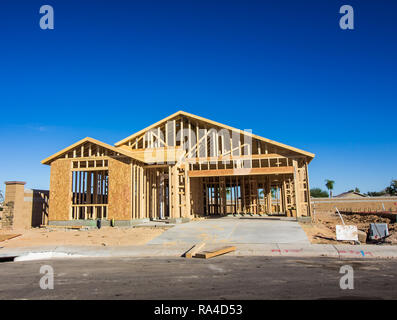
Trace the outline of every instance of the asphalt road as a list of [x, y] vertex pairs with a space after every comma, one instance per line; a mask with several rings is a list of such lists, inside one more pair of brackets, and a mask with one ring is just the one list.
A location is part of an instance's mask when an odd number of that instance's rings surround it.
[[[397, 299], [397, 260], [341, 260], [329, 258], [303, 258], [295, 259], [283, 257], [233, 257], [223, 256], [207, 260], [198, 259], [170, 258], [153, 259], [141, 258], [63, 259], [43, 261], [17, 262], [0, 262], [0, 299], [211, 299], [383, 299]], [[42, 290], [39, 285], [40, 278], [44, 275], [39, 272], [41, 265], [51, 265], [54, 270], [54, 290]], [[354, 271], [354, 289], [340, 290], [339, 281], [342, 276], [339, 272], [342, 265], [351, 265]]]

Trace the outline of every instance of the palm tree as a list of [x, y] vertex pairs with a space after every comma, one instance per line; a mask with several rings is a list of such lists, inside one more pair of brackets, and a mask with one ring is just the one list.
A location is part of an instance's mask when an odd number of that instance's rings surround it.
[[325, 185], [327, 189], [328, 189], [330, 194], [330, 198], [332, 198], [332, 192], [334, 185], [335, 181], [327, 179], [325, 180], [326, 184]]

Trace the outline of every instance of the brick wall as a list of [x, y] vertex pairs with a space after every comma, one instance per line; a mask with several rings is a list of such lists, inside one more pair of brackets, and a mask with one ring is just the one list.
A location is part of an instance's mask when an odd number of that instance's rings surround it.
[[49, 191], [45, 190], [29, 189], [24, 189], [25, 182], [15, 181], [5, 182], [6, 186], [4, 201], [3, 211], [1, 211], [0, 219], [0, 227], [2, 228], [25, 229], [39, 226], [42, 224], [46, 224], [48, 220], [48, 205]]

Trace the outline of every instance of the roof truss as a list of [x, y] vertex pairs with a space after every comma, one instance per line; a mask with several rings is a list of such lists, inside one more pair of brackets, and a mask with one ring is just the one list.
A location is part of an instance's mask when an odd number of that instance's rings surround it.
[[[157, 147], [164, 147], [168, 146], [164, 138], [170, 130], [170, 127], [175, 126], [173, 122], [177, 119], [184, 118], [188, 119], [190, 127], [190, 123], [200, 124], [201, 126], [210, 128], [225, 129], [233, 133], [237, 133], [242, 135], [249, 136], [250, 138], [258, 140], [276, 147], [282, 149], [308, 157], [310, 161], [315, 155], [312, 153], [277, 142], [251, 133], [251, 132], [241, 130], [201, 117], [183, 111], [179, 111], [141, 130], [134, 134], [129, 136], [115, 144], [116, 147], [127, 145], [133, 148], [139, 148], [139, 145], [142, 145], [142, 141], [146, 141], [150, 140], [157, 141]], [[184, 128], [174, 128], [174, 137], [171, 139], [175, 139], [176, 131]], [[163, 137], [160, 133], [160, 128], [163, 128]], [[277, 153], [280, 150], [276, 149]]]
[[56, 153], [49, 157], [41, 161], [42, 164], [51, 164], [51, 162], [56, 160], [60, 158], [89, 158], [93, 157], [116, 156], [126, 156], [137, 160], [134, 155], [127, 151], [121, 148], [118, 148], [89, 137], [83, 139]]

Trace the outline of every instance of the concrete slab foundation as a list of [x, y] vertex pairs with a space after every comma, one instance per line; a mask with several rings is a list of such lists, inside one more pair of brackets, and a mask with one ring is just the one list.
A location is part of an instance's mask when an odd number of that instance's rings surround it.
[[184, 224], [180, 224], [166, 231], [156, 238], [151, 240], [148, 244], [194, 244], [201, 241], [205, 241], [208, 243], [216, 243], [220, 244], [225, 243], [255, 244], [288, 243], [297, 243], [308, 244], [310, 243], [305, 233], [299, 224], [295, 221], [275, 219], [251, 218], [223, 218], [194, 221]]
[[[61, 221], [49, 221], [48, 225], [51, 226], [74, 226], [93, 227], [97, 227], [97, 220], [65, 220]], [[115, 220], [114, 222], [114, 226], [117, 227], [132, 227], [143, 223], [147, 223], [151, 221], [148, 217], [144, 219], [122, 220]], [[101, 220], [101, 226], [110, 226], [110, 220]]]

